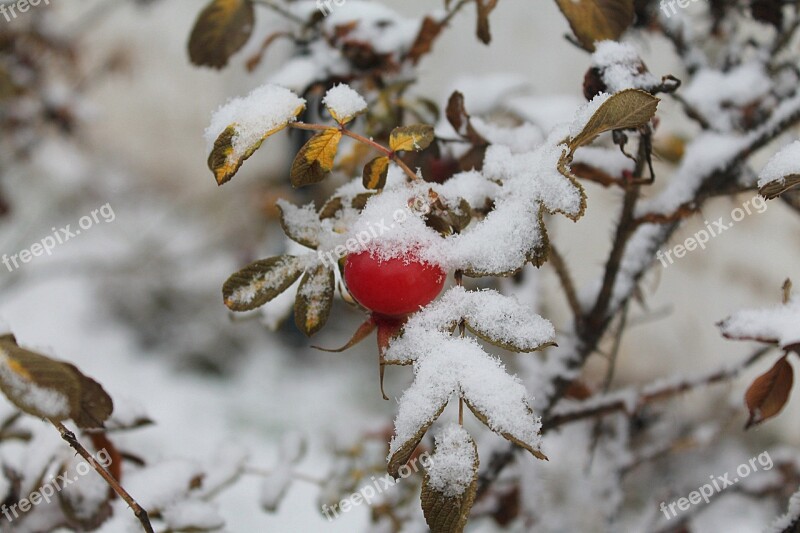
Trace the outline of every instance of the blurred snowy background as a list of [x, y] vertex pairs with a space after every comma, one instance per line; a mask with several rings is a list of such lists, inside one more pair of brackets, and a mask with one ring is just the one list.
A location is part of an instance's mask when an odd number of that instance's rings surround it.
[[[68, 0], [46, 7], [50, 25], [81, 36], [81, 68], [90, 73], [113, 54], [123, 66], [89, 83], [79, 102], [81, 128], [78, 137], [47, 136], [24, 164], [2, 169], [2, 186], [12, 212], [0, 222], [0, 253], [13, 254], [104, 204], [112, 205], [116, 220], [99, 225], [12, 273], [0, 268], [0, 312], [23, 343], [46, 348], [102, 382], [121, 408], [143, 410], [156, 425], [120, 436], [119, 446], [165, 459], [188, 458], [207, 463], [218, 453], [235, 455], [240, 447], [251, 453], [248, 465], [267, 469], [277, 462], [277, 443], [287, 431], [308, 434], [312, 450], [299, 469], [315, 478], [326, 476], [330, 435], [390, 426], [396, 403], [382, 401], [378, 393], [373, 346], [369, 342], [344, 354], [321, 354], [308, 345], [340, 346], [364, 317], [340, 307], [335, 321], [312, 343], [297, 333], [290, 321], [273, 334], [255, 317], [232, 321], [221, 301], [220, 286], [229, 274], [247, 261], [280, 251], [284, 244], [270, 207], [280, 193], [304, 201], [303, 193], [288, 193], [286, 137], [265, 146], [232, 183], [219, 189], [206, 166], [207, 149], [202, 134], [212, 111], [230, 97], [245, 94], [268, 79], [285, 58], [286, 48], [277, 42], [254, 74], [247, 73], [242, 64], [262, 39], [255, 38], [224, 72], [196, 68], [187, 61], [186, 42], [202, 1], [163, 0], [137, 6], [122, 1], [101, 18], [90, 18], [103, 2]], [[785, 277], [800, 279], [800, 222], [776, 201], [764, 214], [755, 214], [666, 270], [657, 265], [644, 284], [651, 312], [625, 336], [614, 385], [705, 371], [742, 359], [752, 347], [723, 340], [714, 324], [735, 310], [776, 303]], [[422, 64], [418, 91], [443, 104], [455, 86], [464, 89], [462, 78], [472, 78], [471, 103], [498, 98], [497, 82], [510, 89], [507, 98], [561, 94], [568, 106], [582, 102], [581, 83], [590, 58], [561, 38], [569, 28], [553, 2], [501, 1], [492, 18], [494, 40], [489, 48], [475, 41], [473, 14], [462, 13]], [[227, 531], [353, 531], [367, 529], [367, 506], [362, 506], [329, 524], [319, 512], [316, 486], [295, 482], [278, 514], [263, 513], [258, 504], [259, 478], [252, 475], [225, 492], [218, 500]], [[587, 284], [599, 274], [615, 218], [613, 192], [590, 186], [588, 215], [576, 225], [558, 217], [549, 225], [578, 281]], [[793, 401], [781, 416], [732, 445], [718, 444], [730, 470], [759, 451], [800, 444], [800, 401]], [[741, 424], [747, 417], [741, 401], [748, 379], [766, 369], [757, 367], [743, 380], [675, 400], [676, 410], [699, 418], [729, 405], [741, 410]], [[532, 283], [530, 298], [557, 327], [566, 316], [556, 277], [546, 265]], [[681, 74], [666, 43], [655, 41], [642, 50], [650, 71]], [[735, 201], [720, 200], [683, 227], [682, 239], [748, 200], [747, 193]], [[387, 382], [389, 396], [398, 395], [411, 377], [407, 369], [389, 368]], [[382, 2], [411, 17], [432, 9], [431, 1]], [[132, 518], [122, 515], [107, 523], [100, 531], [118, 532], [131, 527]], [[70, 100], [75, 86], [52, 86], [52, 98]], [[742, 532], [769, 521], [770, 515], [752, 515]], [[545, 452], [563, 446], [563, 436], [545, 438]], [[490, 521], [475, 521], [472, 531], [494, 531]], [[266, 35], [270, 17], [260, 17], [257, 35]], [[479, 445], [496, 446], [500, 441], [484, 433]], [[54, 431], [42, 446], [62, 446]], [[664, 105], [659, 115], [670, 124], [670, 105]], [[605, 365], [596, 364], [594, 380], [600, 382]], [[710, 465], [699, 479], [721, 471]], [[482, 86], [492, 73], [505, 76]]]

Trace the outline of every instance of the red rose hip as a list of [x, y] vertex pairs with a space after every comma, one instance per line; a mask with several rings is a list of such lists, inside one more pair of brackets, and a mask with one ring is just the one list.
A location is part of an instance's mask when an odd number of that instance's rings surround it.
[[426, 263], [413, 256], [408, 256], [383, 260], [366, 251], [355, 254], [351, 254], [347, 257], [344, 268], [344, 279], [350, 294], [363, 306], [375, 314], [390, 317], [400, 317], [416, 311], [434, 300], [442, 290], [447, 275], [440, 267]]

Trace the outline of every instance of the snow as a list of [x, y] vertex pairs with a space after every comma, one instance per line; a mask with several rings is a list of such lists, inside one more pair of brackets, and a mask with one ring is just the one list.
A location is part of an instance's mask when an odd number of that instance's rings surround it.
[[784, 183], [787, 176], [800, 174], [800, 139], [786, 146], [780, 150], [770, 158], [759, 174], [758, 183], [759, 188], [769, 183], [775, 182]]
[[624, 171], [632, 172], [636, 163], [627, 157], [617, 148], [608, 148], [592, 146], [584, 146], [577, 149], [573, 157], [572, 164], [585, 164], [600, 170], [613, 177], [621, 177]]
[[338, 84], [327, 91], [323, 99], [323, 104], [327, 107], [331, 114], [341, 122], [346, 122], [353, 117], [367, 110], [367, 103], [362, 96], [351, 88], [346, 84]]
[[200, 479], [203, 474], [203, 470], [200, 464], [194, 461], [180, 458], [182, 459], [168, 459], [150, 465], [144, 469], [127, 473], [125, 488], [137, 501], [141, 505], [150, 512], [156, 509], [166, 509], [175, 504], [186, 499], [189, 494], [194, 480]]
[[782, 516], [778, 518], [773, 522], [768, 530], [768, 533], [784, 533], [792, 524], [796, 524], [800, 519], [800, 490], [797, 491], [790, 498], [787, 512]]
[[262, 507], [266, 510], [275, 512], [286, 494], [293, 480], [293, 472], [290, 464], [282, 463], [275, 468], [275, 470], [268, 475], [262, 480], [260, 496], [259, 500]]
[[[275, 203], [281, 212], [282, 223], [291, 231], [291, 235], [305, 242], [312, 243], [317, 243], [321, 229], [319, 218], [313, 202], [299, 207], [284, 199], [280, 199]], [[303, 251], [308, 251], [304, 247]]]
[[[487, 179], [479, 171], [471, 170], [472, 171], [460, 172], [454, 175], [442, 184], [432, 184], [431, 188], [447, 201], [459, 198], [464, 199], [472, 208], [481, 208], [499, 194], [501, 187], [496, 183]], [[455, 203], [450, 201], [448, 205]]]
[[62, 420], [70, 416], [70, 399], [64, 394], [56, 390], [41, 387], [27, 377], [24, 369], [15, 361], [4, 350], [0, 349], [0, 380], [4, 392], [17, 404], [26, 408], [30, 411], [42, 416], [56, 420]]
[[595, 51], [592, 55], [592, 66], [599, 69], [603, 80], [609, 92], [614, 93], [631, 88], [647, 90], [659, 85], [661, 81], [646, 70], [636, 50], [631, 44], [606, 40], [595, 43]]
[[282, 256], [269, 269], [258, 275], [253, 277], [249, 283], [234, 290], [230, 296], [230, 301], [239, 304], [248, 304], [254, 300], [258, 294], [262, 292], [276, 289], [282, 285], [286, 278], [303, 270], [303, 261], [293, 256]]
[[800, 343], [800, 298], [795, 297], [784, 305], [763, 309], [751, 309], [738, 311], [723, 321], [720, 325], [723, 335], [730, 338], [760, 340], [767, 342], [776, 342], [784, 348]]
[[474, 128], [481, 136], [492, 144], [506, 146], [514, 153], [519, 153], [528, 152], [536, 149], [544, 141], [544, 136], [540, 128], [532, 124], [527, 122], [515, 127], [502, 127], [484, 120], [479, 117], [474, 117], [470, 120]]
[[267, 84], [255, 89], [245, 97], [234, 98], [217, 110], [212, 116], [210, 124], [204, 133], [209, 151], [222, 132], [233, 124], [235, 128], [235, 134], [232, 139], [233, 152], [227, 157], [232, 161], [242, 158], [246, 152], [259, 142], [264, 136], [294, 120], [301, 110], [305, 108], [306, 102], [288, 89], [272, 84]]
[[449, 498], [457, 497], [465, 493], [476, 475], [477, 453], [471, 437], [465, 429], [457, 424], [451, 423], [442, 428], [435, 437], [435, 447], [434, 452], [430, 459], [430, 465], [427, 470], [427, 482], [429, 487]]
[[610, 94], [602, 92], [594, 96], [592, 100], [581, 105], [577, 111], [574, 118], [571, 123], [569, 129], [569, 134], [570, 138], [574, 138], [582, 132], [589, 121], [595, 113], [611, 96]]
[[207, 531], [219, 529], [224, 526], [225, 522], [218, 512], [215, 504], [200, 500], [195, 500], [191, 499], [182, 501], [170, 506], [163, 511], [163, 516], [167, 526], [170, 530], [181, 531], [187, 530], [194, 531]]

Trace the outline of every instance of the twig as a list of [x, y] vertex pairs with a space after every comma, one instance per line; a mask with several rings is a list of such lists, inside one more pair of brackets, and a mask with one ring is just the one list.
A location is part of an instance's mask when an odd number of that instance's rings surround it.
[[151, 524], [147, 513], [105, 468], [96, 462], [89, 452], [83, 447], [77, 439], [74, 433], [64, 426], [60, 421], [49, 420], [60, 433], [63, 439], [85, 459], [120, 497], [127, 503], [137, 517], [146, 533], [155, 533]]
[[559, 279], [571, 310], [576, 321], [580, 320], [583, 314], [583, 310], [578, 298], [572, 278], [568, 268], [563, 258], [554, 245], [551, 244], [550, 249], [549, 262], [552, 264]]

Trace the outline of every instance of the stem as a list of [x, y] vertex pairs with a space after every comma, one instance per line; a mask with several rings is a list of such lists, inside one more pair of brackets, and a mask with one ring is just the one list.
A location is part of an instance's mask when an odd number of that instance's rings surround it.
[[60, 433], [62, 438], [86, 460], [108, 484], [129, 506], [137, 517], [146, 533], [155, 533], [150, 522], [146, 510], [139, 505], [133, 498], [105, 468], [97, 463], [91, 455], [80, 443], [77, 439], [74, 433], [67, 428], [60, 422], [53, 420], [49, 420]]
[[305, 25], [306, 21], [298, 17], [283, 7], [278, 5], [270, 0], [253, 0], [258, 4], [262, 5], [274, 11], [287, 19], [292, 21], [301, 25]]
[[550, 262], [553, 266], [560, 281], [571, 310], [577, 323], [581, 320], [583, 314], [583, 310], [577, 295], [571, 275], [567, 266], [563, 258], [554, 245], [551, 244], [550, 251]]
[[[383, 154], [400, 167], [412, 181], [419, 181], [421, 178], [406, 165], [400, 158], [397, 153], [368, 138], [347, 129], [341, 124], [339, 130], [342, 134], [370, 147]], [[312, 124], [300, 122], [294, 122], [289, 124], [290, 127], [302, 130], [313, 131], [324, 131], [334, 127], [317, 124]]]

